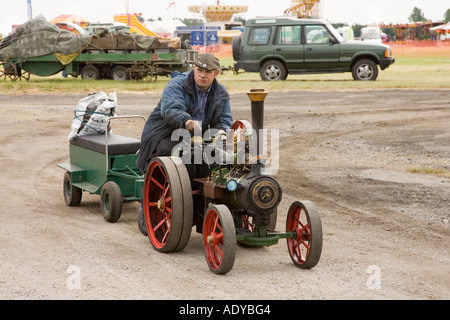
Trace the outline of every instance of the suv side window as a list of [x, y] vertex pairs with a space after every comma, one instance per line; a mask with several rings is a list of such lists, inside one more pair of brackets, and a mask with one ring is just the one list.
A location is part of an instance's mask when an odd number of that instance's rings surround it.
[[256, 28], [253, 28], [250, 30], [248, 44], [251, 45], [267, 45], [270, 39], [271, 27], [260, 27]]
[[301, 43], [300, 32], [300, 27], [301, 26], [298, 25], [294, 26], [282, 26], [278, 28], [278, 32], [277, 37], [276, 44], [280, 45], [299, 44]]
[[332, 36], [324, 26], [318, 25], [308, 25], [306, 26], [305, 27], [305, 40], [306, 44], [325, 44], [329, 43], [329, 38], [333, 37]]

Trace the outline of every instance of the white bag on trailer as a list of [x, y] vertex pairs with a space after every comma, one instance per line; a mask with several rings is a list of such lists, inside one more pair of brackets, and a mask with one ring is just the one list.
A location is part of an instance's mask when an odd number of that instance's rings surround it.
[[[68, 140], [71, 140], [78, 136], [96, 134], [101, 134], [105, 133], [108, 118], [116, 116], [117, 102], [117, 96], [115, 92], [108, 95], [102, 91], [98, 93], [94, 93], [80, 100], [74, 112], [75, 116], [72, 123], [71, 132], [68, 137]], [[108, 127], [108, 132], [110, 131]]]

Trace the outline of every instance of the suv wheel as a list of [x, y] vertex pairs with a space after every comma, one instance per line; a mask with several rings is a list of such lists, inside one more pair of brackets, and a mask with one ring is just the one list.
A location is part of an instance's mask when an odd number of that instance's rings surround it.
[[237, 61], [241, 60], [242, 55], [241, 54], [241, 36], [234, 36], [232, 39], [232, 52], [233, 58], [236, 62]]
[[284, 64], [277, 60], [269, 60], [263, 64], [260, 70], [260, 75], [262, 80], [266, 81], [270, 81], [285, 80], [287, 77], [287, 72], [285, 67]]
[[377, 79], [378, 74], [378, 70], [377, 66], [372, 60], [368, 59], [363, 59], [358, 61], [353, 65], [352, 70], [353, 79], [355, 80], [366, 81], [373, 81]]

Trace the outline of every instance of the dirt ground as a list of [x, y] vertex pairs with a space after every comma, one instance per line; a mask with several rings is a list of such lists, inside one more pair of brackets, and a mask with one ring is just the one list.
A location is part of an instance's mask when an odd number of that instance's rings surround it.
[[[63, 170], [56, 165], [68, 161], [68, 136], [75, 106], [87, 94], [0, 96], [1, 125], [0, 130], [0, 218], [0, 299], [239, 299], [296, 299], [450, 299], [450, 176], [450, 91], [389, 91], [309, 92], [270, 92], [265, 101], [265, 128], [279, 130], [280, 145], [279, 170], [276, 176], [283, 190], [283, 199], [279, 207], [277, 229], [283, 231], [288, 207], [295, 200], [312, 200], [320, 210], [323, 227], [323, 252], [318, 265], [310, 270], [301, 270], [292, 265], [284, 239], [272, 247], [248, 248], [238, 246], [233, 271], [220, 277], [210, 272], [205, 260], [200, 235], [194, 231], [185, 251], [162, 255], [153, 249], [147, 237], [141, 235], [137, 226], [137, 203], [124, 203], [122, 216], [117, 223], [106, 223], [100, 211], [99, 196], [84, 193], [80, 207], [66, 207], [62, 193]], [[159, 100], [159, 94], [118, 93], [118, 115], [141, 114], [148, 116]], [[231, 103], [235, 119], [250, 119], [250, 102], [244, 91], [232, 93]], [[412, 173], [411, 168], [434, 168], [432, 173]]]

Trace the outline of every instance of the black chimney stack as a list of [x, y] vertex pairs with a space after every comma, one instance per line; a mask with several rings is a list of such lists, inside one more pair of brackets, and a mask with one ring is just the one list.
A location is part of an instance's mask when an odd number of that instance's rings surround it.
[[[251, 107], [252, 127], [256, 134], [257, 140], [257, 156], [261, 155], [263, 144], [263, 134], [262, 130], [264, 127], [264, 102], [265, 98], [268, 93], [263, 89], [251, 89], [247, 94], [251, 101]], [[257, 163], [260, 164], [260, 160], [258, 158]]]

